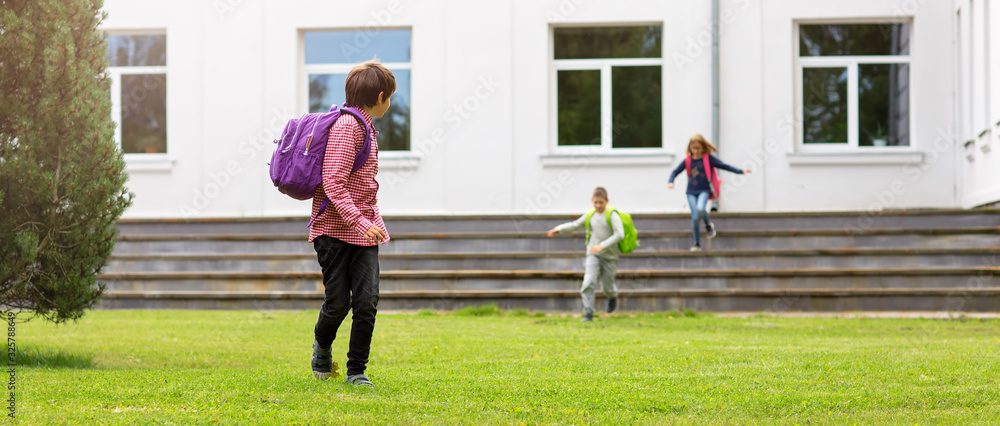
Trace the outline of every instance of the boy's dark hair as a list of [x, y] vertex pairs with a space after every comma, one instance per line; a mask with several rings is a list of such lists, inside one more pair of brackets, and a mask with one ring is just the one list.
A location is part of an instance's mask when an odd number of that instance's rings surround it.
[[608, 197], [606, 189], [602, 187], [597, 187], [594, 191], [592, 197], [600, 197], [608, 201]]
[[345, 101], [349, 105], [364, 107], [373, 107], [379, 102], [379, 92], [383, 93], [383, 101], [387, 100], [396, 91], [396, 82], [393, 74], [375, 59], [365, 62], [353, 68], [347, 77], [345, 87], [346, 97]]

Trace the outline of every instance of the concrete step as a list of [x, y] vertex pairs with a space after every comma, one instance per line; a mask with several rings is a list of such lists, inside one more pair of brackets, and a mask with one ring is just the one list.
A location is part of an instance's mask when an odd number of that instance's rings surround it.
[[[994, 209], [964, 210], [930, 209], [926, 210], [900, 210], [873, 212], [800, 212], [778, 213], [712, 213], [712, 219], [722, 230], [765, 229], [853, 229], [968, 227], [1000, 227], [1000, 210]], [[561, 223], [575, 219], [579, 215], [489, 215], [485, 216], [384, 216], [387, 226], [391, 233], [444, 232], [543, 232]], [[305, 233], [309, 217], [200, 219], [123, 219], [118, 223], [122, 234], [208, 234], [215, 233], [236, 234]], [[686, 213], [668, 214], [633, 214], [638, 229], [649, 231], [680, 230], [690, 229], [690, 215]]]
[[[780, 230], [721, 231], [714, 240], [704, 239], [703, 247], [714, 250], [807, 249], [896, 247], [957, 248], [990, 247], [1000, 245], [1000, 227], [978, 227], [980, 228], [890, 229], [874, 229], [848, 233], [834, 229], [798, 231]], [[184, 234], [162, 235], [145, 234], [141, 235], [120, 235], [114, 254], [170, 253], [271, 253], [304, 254], [313, 252], [312, 244], [307, 242], [305, 234], [282, 234], [266, 235]], [[422, 252], [471, 253], [571, 251], [583, 248], [583, 234], [547, 238], [535, 233], [423, 234], [395, 234], [389, 243], [380, 247], [380, 253], [418, 253]], [[640, 232], [640, 248], [636, 251], [677, 250], [687, 249], [692, 244], [689, 232]]]
[[[617, 282], [622, 291], [622, 309], [644, 310], [691, 308], [703, 310], [1000, 310], [1000, 210], [909, 210], [876, 212], [759, 213], [724, 213], [712, 215], [720, 234], [713, 240], [703, 239], [704, 252], [690, 253], [690, 218], [687, 214], [634, 215], [642, 246], [620, 261]], [[312, 245], [306, 241], [306, 217], [297, 218], [178, 220], [122, 220], [116, 251], [99, 278], [109, 290], [100, 306], [108, 308], [165, 308], [316, 309], [322, 298], [321, 275]], [[492, 302], [504, 308], [579, 310], [579, 288], [582, 277], [583, 232], [546, 239], [543, 232], [576, 216], [567, 215], [509, 216], [386, 217], [393, 240], [380, 248], [382, 309], [445, 309]]]
[[[863, 212], [774, 213], [766, 214], [740, 213], [711, 213], [710, 217], [720, 230], [786, 229], [791, 230], [836, 229], [855, 231], [869, 229], [919, 229], [975, 227], [1000, 227], [1000, 211], [949, 211], [887, 212], [873, 215]], [[578, 216], [506, 216], [492, 217], [485, 221], [474, 218], [437, 219], [419, 218], [393, 218], [385, 219], [390, 232], [404, 233], [429, 232], [544, 232], [561, 223], [575, 220]], [[636, 228], [641, 231], [691, 230], [690, 214], [634, 214], [633, 218]]]
[[[811, 269], [653, 270], [630, 270], [618, 272], [616, 281], [621, 288], [638, 289], [774, 289], [837, 288], [972, 288], [1000, 287], [1000, 266], [979, 267]], [[275, 291], [306, 291], [319, 289], [322, 278], [321, 272], [231, 272], [202, 271], [188, 272], [102, 273], [97, 277], [113, 291], [204, 291], [208, 292]], [[501, 270], [429, 271], [383, 271], [380, 275], [380, 288], [387, 291], [420, 290], [438, 291], [449, 290], [570, 290], [579, 287], [583, 271]]]
[[[669, 270], [684, 269], [741, 269], [850, 268], [976, 266], [1000, 265], [1000, 246], [968, 249], [914, 249], [904, 248], [888, 249], [764, 250], [726, 250], [697, 252], [683, 251], [644, 251], [620, 257], [618, 270], [645, 269]], [[320, 269], [315, 254], [173, 254], [169, 255], [113, 255], [103, 272], [256, 271], [278, 271], [313, 272]], [[583, 268], [583, 253], [579, 251], [541, 253], [522, 252], [508, 253], [420, 253], [408, 254], [388, 253], [379, 255], [381, 271], [408, 270], [570, 270]]]
[[[620, 293], [619, 311], [623, 312], [692, 309], [700, 311], [903, 311], [938, 311], [993, 312], [1000, 310], [1000, 287], [959, 289], [951, 288], [879, 288], [866, 289], [832, 288], [759, 290], [755, 289], [642, 290], [623, 289]], [[108, 291], [97, 308], [110, 309], [249, 309], [261, 311], [284, 309], [317, 309], [324, 296], [319, 292], [146, 292]], [[379, 309], [451, 309], [492, 303], [503, 309], [557, 310], [568, 311], [580, 309], [579, 293], [575, 290], [512, 290], [466, 291], [441, 290], [437, 291], [381, 291]]]

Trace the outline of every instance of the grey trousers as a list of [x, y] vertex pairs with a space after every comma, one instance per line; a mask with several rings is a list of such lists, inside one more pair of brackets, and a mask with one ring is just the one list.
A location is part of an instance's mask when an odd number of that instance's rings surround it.
[[605, 259], [595, 255], [587, 255], [585, 259], [585, 272], [581, 292], [584, 313], [593, 313], [595, 302], [595, 292], [598, 282], [599, 282], [604, 293], [609, 299], [617, 298], [618, 294], [618, 290], [615, 284], [615, 277], [617, 270], [618, 259]]

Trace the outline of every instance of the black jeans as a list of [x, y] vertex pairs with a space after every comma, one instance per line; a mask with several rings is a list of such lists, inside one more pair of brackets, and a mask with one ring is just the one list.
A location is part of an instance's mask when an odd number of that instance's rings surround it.
[[379, 298], [379, 277], [378, 246], [356, 246], [325, 235], [314, 238], [314, 248], [317, 253], [318, 261], [322, 268], [325, 291], [325, 297], [314, 332], [316, 340], [323, 349], [329, 347], [335, 339], [338, 330], [349, 310], [353, 309], [352, 326], [348, 354], [347, 375], [363, 374], [368, 360]]

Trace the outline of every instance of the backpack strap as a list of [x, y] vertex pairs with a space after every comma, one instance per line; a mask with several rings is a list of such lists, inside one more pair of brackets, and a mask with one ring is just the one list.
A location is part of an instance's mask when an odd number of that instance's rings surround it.
[[685, 159], [685, 167], [687, 174], [688, 178], [690, 178], [691, 172], [691, 163], [692, 159], [690, 155], [687, 155]]
[[[618, 210], [609, 206], [607, 207], [606, 208], [606, 214], [605, 214], [607, 222], [609, 226], [612, 230], [612, 233], [614, 233], [614, 227], [612, 222], [611, 215], [613, 213], [618, 213], [619, 215], [620, 221], [621, 219], [621, 214]], [[623, 232], [624, 230], [624, 220], [622, 220], [623, 224]]]
[[607, 206], [605, 212], [606, 220], [608, 224], [612, 229], [613, 231], [613, 226], [612, 222], [611, 215], [613, 212], [617, 212], [617, 209], [611, 208], [613, 207]]
[[589, 240], [591, 235], [591, 230], [590, 221], [593, 215], [596, 211], [596, 209], [591, 209], [586, 215], [585, 219], [585, 223], [586, 235], [585, 244], [589, 244]]
[[[348, 113], [356, 118], [364, 132], [364, 142], [361, 148], [356, 155], [352, 167], [351, 173], [356, 172], [366, 163], [370, 156], [371, 144], [372, 143], [369, 128], [362, 115], [356, 108], [346, 106], [341, 109], [342, 113]], [[307, 227], [311, 227], [317, 218], [324, 213], [330, 202], [329, 197], [324, 197], [316, 216], [311, 219]], [[331, 108], [330, 112], [336, 111], [338, 107], [335, 103]]]
[[[360, 111], [352, 107], [345, 107], [340, 110], [352, 115], [358, 120], [364, 132], [365, 137], [363, 145], [356, 155], [352, 168], [352, 173], [360, 169], [367, 161], [370, 155], [371, 145], [371, 137], [368, 126], [363, 117]], [[331, 112], [337, 108], [335, 104], [331, 109]]]
[[711, 165], [709, 159], [709, 155], [706, 155], [703, 157], [704, 161], [704, 166], [706, 171], [707, 177], [709, 180], [711, 190], [710, 193], [710, 199], [714, 200], [714, 199], [718, 198], [718, 195], [720, 184], [717, 173]]

